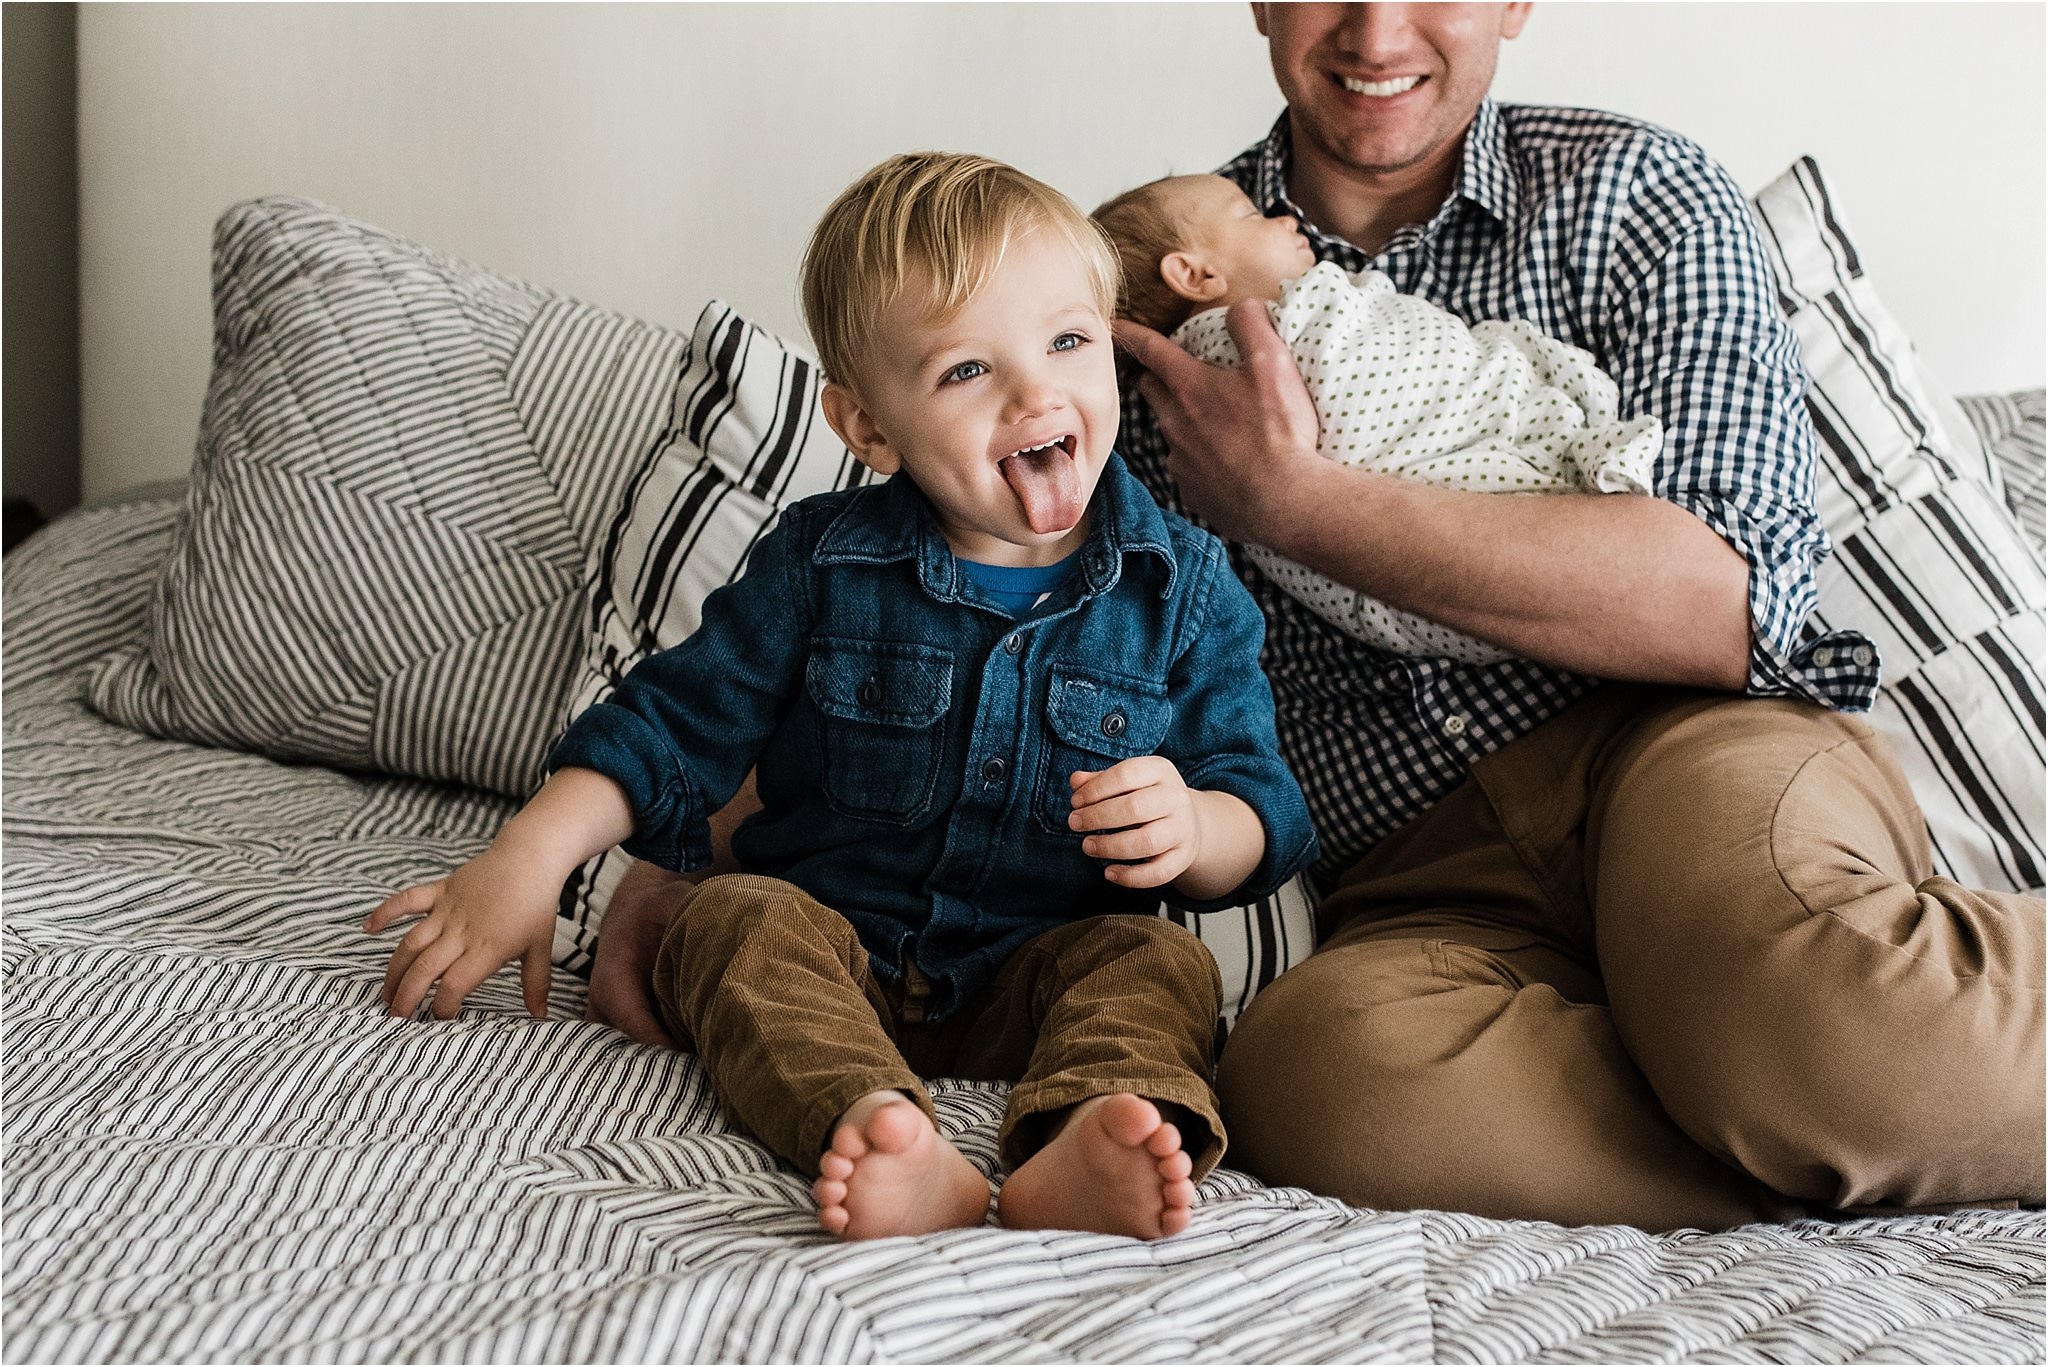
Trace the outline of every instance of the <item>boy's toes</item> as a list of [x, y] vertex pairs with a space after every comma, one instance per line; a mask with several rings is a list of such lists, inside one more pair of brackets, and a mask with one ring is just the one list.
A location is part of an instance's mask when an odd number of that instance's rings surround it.
[[1150, 1101], [1129, 1093], [1121, 1093], [1109, 1097], [1098, 1104], [1094, 1118], [1111, 1139], [1125, 1148], [1145, 1147], [1159, 1155], [1171, 1150], [1151, 1150], [1150, 1146], [1164, 1134], [1176, 1149], [1179, 1144], [1177, 1130], [1163, 1122], [1157, 1107]]
[[1163, 1159], [1172, 1154], [1181, 1152], [1183, 1147], [1180, 1133], [1177, 1127], [1171, 1123], [1162, 1121], [1143, 1141], [1145, 1147], [1152, 1155]]
[[820, 1176], [813, 1188], [822, 1228], [835, 1236], [856, 1240], [970, 1227], [985, 1220], [988, 1197], [987, 1179], [951, 1144], [941, 1137], [921, 1108], [900, 1093], [874, 1093], [848, 1110], [847, 1120], [836, 1129], [831, 1149], [820, 1157]]
[[1191, 1209], [1187, 1207], [1178, 1207], [1170, 1206], [1161, 1212], [1160, 1221], [1161, 1237], [1170, 1237], [1186, 1231], [1191, 1221]]
[[850, 1173], [853, 1164], [870, 1151], [869, 1142], [857, 1125], [841, 1124], [835, 1129], [831, 1143], [825, 1155], [821, 1156], [821, 1165], [835, 1158], [842, 1160]]

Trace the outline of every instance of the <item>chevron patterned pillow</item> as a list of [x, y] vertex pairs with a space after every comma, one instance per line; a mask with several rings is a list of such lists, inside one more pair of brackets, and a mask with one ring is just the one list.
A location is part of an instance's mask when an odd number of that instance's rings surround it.
[[153, 595], [145, 641], [98, 663], [89, 680], [90, 702], [110, 719], [156, 735], [340, 767], [463, 783], [518, 797], [532, 791], [574, 685], [582, 644], [585, 564], [667, 418], [669, 393], [687, 338], [444, 257], [311, 201], [274, 197], [233, 206], [217, 224], [213, 245], [214, 362], [183, 516]]

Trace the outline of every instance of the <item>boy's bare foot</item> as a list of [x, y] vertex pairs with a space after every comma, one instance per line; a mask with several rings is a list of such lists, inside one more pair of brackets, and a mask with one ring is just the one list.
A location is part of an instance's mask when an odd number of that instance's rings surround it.
[[1149, 1239], [1176, 1234], [1187, 1228], [1195, 1196], [1191, 1160], [1174, 1125], [1164, 1121], [1155, 1103], [1133, 1094], [1121, 1093], [1080, 1103], [1054, 1138], [1009, 1176], [998, 1197], [998, 1219], [1008, 1228], [1077, 1230]]
[[812, 1187], [821, 1225], [830, 1233], [852, 1240], [927, 1233], [945, 1229], [979, 1226], [985, 1220], [989, 1194], [988, 1180], [952, 1144], [939, 1135], [923, 1111], [899, 1091], [877, 1091], [861, 1098], [841, 1116], [830, 1146], [820, 1159], [821, 1174]]

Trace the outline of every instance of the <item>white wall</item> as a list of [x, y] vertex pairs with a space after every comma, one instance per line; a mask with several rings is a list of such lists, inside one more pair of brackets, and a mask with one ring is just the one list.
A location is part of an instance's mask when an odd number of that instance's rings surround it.
[[[306, 195], [500, 271], [657, 322], [688, 328], [707, 297], [722, 295], [772, 327], [798, 331], [793, 270], [813, 218], [851, 176], [892, 151], [931, 146], [981, 151], [1020, 164], [1087, 204], [1165, 170], [1207, 169], [1262, 135], [1280, 106], [1246, 8], [1236, 5], [89, 5], [79, 12], [85, 494], [181, 473], [188, 464], [209, 360], [208, 239], [212, 219], [234, 200], [277, 191]], [[1963, 391], [2040, 385], [2044, 374], [2044, 7], [2039, 4], [1547, 4], [1503, 56], [1501, 97], [1607, 106], [1692, 134], [1754, 190], [1802, 152], [1822, 159], [1879, 286], [1939, 372]]]

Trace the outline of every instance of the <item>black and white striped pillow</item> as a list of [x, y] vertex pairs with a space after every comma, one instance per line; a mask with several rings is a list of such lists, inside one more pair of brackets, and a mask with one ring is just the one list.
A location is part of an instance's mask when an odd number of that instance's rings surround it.
[[2006, 504], [2006, 478], [1962, 410], [1926, 370], [1899, 325], [1881, 304], [1845, 231], [1815, 162], [1804, 158], [1755, 198], [1785, 313], [1799, 336], [1811, 382], [1807, 402], [1821, 439], [1816, 495], [1836, 551], [1818, 573], [1819, 604], [1809, 632], [1854, 628], [1870, 636], [1880, 653], [1884, 678], [1869, 721], [1892, 745], [1927, 816], [1937, 872], [1972, 886], [2026, 890], [2043, 884], [2044, 740], [2044, 578], [2039, 546], [2025, 535]]
[[[722, 301], [713, 300], [699, 316], [652, 458], [639, 468], [589, 566], [584, 661], [564, 722], [607, 696], [642, 657], [680, 642], [697, 627], [706, 595], [739, 576], [752, 549], [790, 499], [865, 483], [869, 473], [833, 435], [819, 408], [820, 373], [815, 360], [747, 321]], [[557, 962], [586, 972], [605, 909], [631, 859], [615, 848], [588, 862], [564, 887], [556, 946]]]
[[659, 430], [686, 338], [447, 258], [310, 201], [279, 197], [238, 204], [219, 219], [213, 243], [214, 361], [183, 515], [154, 591], [145, 640], [97, 663], [88, 681], [91, 704], [113, 720], [156, 735], [340, 767], [459, 782], [518, 797], [532, 791], [577, 677], [587, 560]]
[[2005, 500], [2037, 552], [2044, 551], [2044, 486], [2048, 486], [2048, 392], [2040, 388], [2008, 394], [1964, 396], [1957, 400], [2003, 478]]
[[[827, 426], [817, 403], [822, 377], [813, 357], [744, 319], [723, 301], [712, 301], [698, 321], [656, 456], [640, 473], [591, 567], [592, 588], [587, 655], [571, 713], [606, 696], [638, 658], [679, 641], [697, 626], [703, 597], [739, 574], [752, 548], [788, 500], [864, 482], [868, 475]], [[1247, 907], [1199, 915], [1171, 914], [1209, 944], [1224, 978], [1226, 1014], [1232, 1018], [1253, 993], [1312, 949], [1312, 907], [1299, 879], [1277, 895]], [[557, 959], [578, 969], [587, 963], [605, 905], [629, 860], [614, 850], [588, 864], [564, 891]]]

